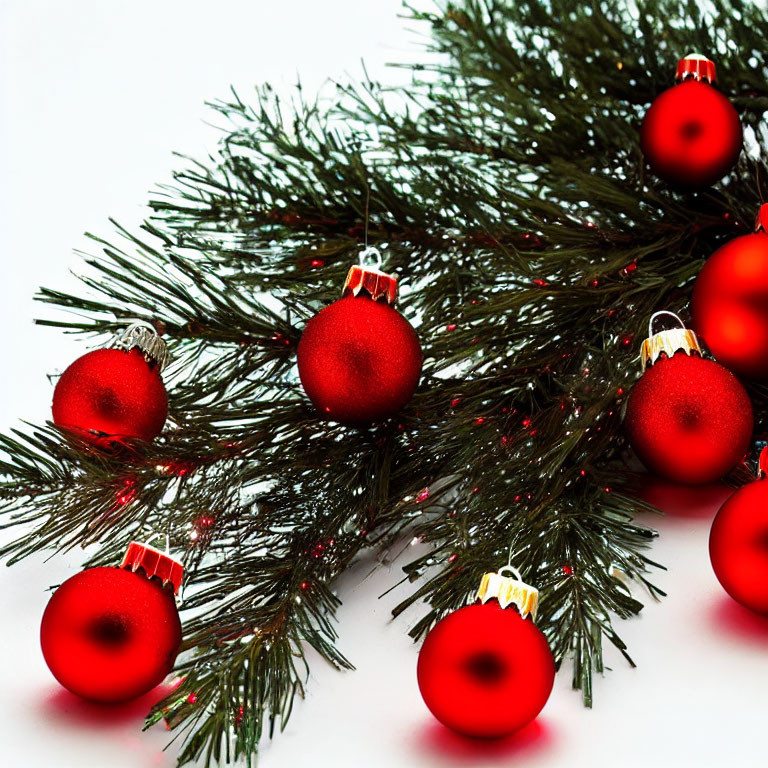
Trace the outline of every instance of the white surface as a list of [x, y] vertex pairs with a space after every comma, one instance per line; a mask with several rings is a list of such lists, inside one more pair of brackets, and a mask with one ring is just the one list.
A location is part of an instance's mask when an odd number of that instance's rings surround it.
[[[0, 287], [5, 369], [0, 400], [0, 428], [7, 429], [26, 419], [40, 421], [48, 417], [51, 389], [45, 374], [61, 368], [83, 350], [78, 343], [53, 330], [32, 327], [30, 319], [44, 310], [30, 300], [39, 283], [58, 288], [73, 284], [66, 270], [79, 265], [71, 249], [88, 246], [81, 231], [109, 234], [108, 215], [130, 226], [140, 222], [148, 188], [166, 179], [175, 165], [172, 150], [202, 156], [216, 139], [202, 101], [225, 95], [231, 82], [245, 95], [251, 84], [268, 80], [287, 90], [298, 72], [310, 92], [327, 77], [359, 72], [363, 55], [372, 75], [386, 79], [401, 77], [396, 70], [384, 70], [385, 62], [413, 55], [418, 43], [397, 17], [399, 0], [284, 0], [280, 2], [126, 2], [6, 0], [0, 5], [0, 245], [4, 272]], [[388, 613], [405, 591], [376, 600], [401, 574], [391, 565], [364, 579], [371, 567], [363, 563], [338, 582], [344, 605], [339, 613], [340, 647], [359, 668], [353, 673], [339, 673], [314, 660], [307, 701], [299, 703], [286, 730], [262, 750], [261, 768], [495, 766], [590, 767], [765, 765], [764, 728], [768, 674], [768, 622], [739, 609], [724, 596], [711, 573], [706, 548], [709, 524], [719, 494], [705, 491], [702, 499], [665, 496], [666, 502], [686, 511], [657, 522], [663, 534], [652, 555], [671, 568], [656, 579], [671, 595], [660, 605], [649, 605], [640, 619], [618, 625], [639, 667], [633, 670], [609, 651], [608, 662], [616, 670], [595, 681], [595, 708], [586, 711], [571, 688], [567, 670], [559, 676], [550, 702], [536, 724], [507, 742], [475, 745], [452, 735], [435, 723], [422, 704], [415, 682], [416, 649], [405, 634], [412, 616], [392, 622]], [[12, 767], [58, 765], [68, 768], [160, 768], [173, 765], [175, 750], [161, 751], [169, 735], [159, 727], [143, 735], [139, 729], [145, 701], [116, 712], [82, 704], [58, 688], [41, 660], [37, 635], [47, 587], [78, 571], [79, 557], [72, 555], [44, 562], [40, 556], [0, 573], [0, 763]]]

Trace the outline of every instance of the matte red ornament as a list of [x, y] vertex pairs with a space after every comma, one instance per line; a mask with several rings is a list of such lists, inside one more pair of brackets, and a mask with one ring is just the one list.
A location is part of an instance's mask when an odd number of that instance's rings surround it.
[[106, 447], [127, 438], [139, 439], [150, 442], [162, 431], [168, 412], [167, 395], [160, 373], [167, 360], [164, 343], [154, 334], [141, 327], [132, 326], [117, 340], [121, 347], [94, 350], [77, 359], [61, 375], [54, 390], [52, 412], [54, 422], [57, 426], [71, 430], [87, 440]]
[[[764, 477], [744, 486], [731, 495], [722, 506], [715, 517], [710, 534], [709, 549], [712, 566], [719, 582], [730, 596], [745, 607], [768, 616], [768, 480]], [[764, 449], [761, 464], [765, 475], [768, 449]]]
[[768, 235], [765, 230], [768, 219], [768, 204], [763, 204], [758, 215], [755, 232], [731, 240], [716, 251], [705, 264], [694, 284], [692, 303], [693, 325], [717, 360], [739, 376], [751, 379], [768, 379]]
[[643, 346], [643, 362], [650, 365], [632, 389], [628, 398], [625, 425], [630, 444], [648, 470], [673, 481], [688, 484], [702, 484], [717, 481], [742, 460], [748, 451], [753, 427], [753, 412], [749, 397], [737, 378], [718, 363], [701, 358], [695, 334], [686, 329], [676, 329], [650, 335]]
[[458, 733], [475, 738], [498, 738], [515, 732], [533, 720], [546, 704], [554, 684], [555, 666], [547, 641], [524, 608], [528, 587], [518, 582], [512, 587], [519, 592], [512, 596], [508, 608], [504, 593], [508, 588], [504, 583], [514, 581], [496, 574], [486, 574], [478, 597], [487, 601], [463, 607], [442, 619], [427, 635], [419, 655], [417, 673], [420, 692], [431, 713], [445, 725]]
[[422, 359], [421, 350], [417, 334], [405, 318], [391, 306], [396, 294], [396, 279], [373, 268], [353, 266], [348, 275], [343, 297], [321, 311], [307, 323], [297, 350], [298, 368], [302, 386], [317, 410], [328, 419], [347, 424], [367, 424], [379, 421], [395, 414], [411, 399], [420, 378]]
[[649, 164], [656, 174], [675, 186], [686, 189], [694, 189], [709, 186], [727, 174], [735, 164], [741, 151], [743, 141], [741, 124], [737, 112], [727, 98], [714, 87], [715, 67], [711, 61], [695, 53], [679, 62], [677, 75], [680, 82], [657, 97], [646, 114], [641, 127], [641, 148]]
[[[40, 634], [42, 651], [47, 664], [56, 679], [67, 689], [83, 698], [106, 703], [122, 702], [144, 694], [159, 684], [172, 669], [181, 641], [181, 625], [175, 603], [172, 588], [165, 588], [160, 578], [151, 578], [145, 570], [137, 566], [137, 570], [103, 567], [87, 569], [64, 582], [52, 596], [43, 615]], [[160, 552], [161, 559], [173, 560]], [[148, 550], [154, 548], [133, 544]]]

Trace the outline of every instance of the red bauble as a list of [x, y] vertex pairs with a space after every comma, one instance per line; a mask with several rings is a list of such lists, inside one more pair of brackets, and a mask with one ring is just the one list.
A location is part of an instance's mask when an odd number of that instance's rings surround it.
[[628, 400], [625, 422], [630, 444], [642, 462], [650, 471], [676, 482], [691, 484], [701, 484], [719, 480], [747, 454], [753, 426], [753, 413], [749, 397], [735, 376], [716, 362], [703, 359], [696, 355], [679, 352], [668, 358], [661, 357], [648, 369], [633, 387]]
[[40, 635], [44, 658], [52, 673], [61, 684], [72, 692], [87, 699], [109, 703], [124, 701], [144, 694], [160, 683], [172, 669], [181, 641], [181, 626], [172, 590], [164, 587], [157, 577], [150, 579], [145, 571], [105, 567], [99, 567], [86, 570], [70, 578], [57, 589], [47, 606], [42, 619]]
[[148, 361], [139, 349], [126, 350], [110, 348], [91, 351], [74, 361], [59, 378], [53, 397], [53, 420], [57, 426], [69, 429], [94, 442], [106, 444], [126, 438], [137, 438], [150, 442], [160, 433], [166, 420], [168, 407], [166, 391], [157, 366]]
[[534, 719], [547, 702], [553, 686], [555, 671], [554, 661], [546, 639], [530, 618], [523, 618], [515, 607], [503, 608], [496, 599], [485, 603], [466, 606], [445, 617], [427, 635], [419, 655], [417, 672], [419, 688], [424, 701], [435, 717], [448, 727], [464, 735], [479, 738], [497, 738], [513, 733]]
[[731, 597], [744, 606], [759, 613], [768, 615], [768, 480], [762, 479], [745, 486], [735, 492], [721, 507], [713, 522], [709, 543], [710, 558], [715, 573], [722, 586]]
[[419, 381], [422, 359], [418, 336], [406, 319], [390, 305], [361, 294], [357, 296], [348, 295], [328, 306], [309, 321], [303, 333], [297, 350], [299, 375], [304, 389], [319, 412], [332, 420], [348, 424], [367, 424], [385, 419], [400, 410], [411, 398]]
[[763, 230], [762, 218], [768, 223], [768, 205], [763, 205], [758, 218], [758, 232], [733, 239], [717, 250], [707, 261], [695, 282], [692, 299], [692, 311], [694, 328], [701, 336], [717, 360], [738, 375], [752, 379], [768, 379], [768, 234]]
[[650, 166], [660, 177], [681, 188], [694, 189], [710, 185], [724, 176], [736, 163], [742, 147], [742, 129], [738, 115], [728, 99], [705, 80], [714, 80], [714, 65], [704, 59], [711, 67], [711, 73], [704, 76], [694, 75], [693, 69], [680, 70], [686, 64], [703, 65], [701, 61], [688, 57], [679, 64], [678, 77], [692, 75], [691, 79], [686, 79], [658, 96], [646, 114], [641, 127], [641, 148]]

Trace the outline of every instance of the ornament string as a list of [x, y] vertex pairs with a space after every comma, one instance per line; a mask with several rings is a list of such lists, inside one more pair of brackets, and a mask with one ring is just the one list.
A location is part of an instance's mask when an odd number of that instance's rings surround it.
[[369, 229], [370, 193], [370, 184], [366, 178], [366, 192], [364, 214], [364, 249], [359, 253], [358, 258], [360, 266], [374, 269], [379, 272], [383, 262], [383, 258], [378, 248], [369, 245], [368, 236]]
[[512, 561], [516, 558], [517, 552], [513, 553], [513, 543], [510, 543], [508, 554], [508, 560], [507, 564], [498, 570], [499, 575], [503, 575], [504, 570], [512, 573], [516, 580], [522, 582], [522, 577], [518, 569], [512, 565]]

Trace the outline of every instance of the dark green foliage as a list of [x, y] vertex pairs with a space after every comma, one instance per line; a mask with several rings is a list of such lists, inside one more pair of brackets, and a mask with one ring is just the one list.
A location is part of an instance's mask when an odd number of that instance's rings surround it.
[[[96, 453], [47, 427], [5, 438], [0, 495], [8, 524], [26, 523], [22, 537], [3, 552], [13, 560], [42, 548], [59, 549], [97, 541], [104, 545], [95, 563], [114, 562], [127, 541], [149, 528], [168, 532], [175, 547], [186, 553], [185, 653], [178, 667], [186, 682], [150, 716], [189, 730], [181, 761], [253, 754], [265, 726], [283, 725], [306, 677], [302, 652], [307, 643], [337, 667], [350, 666], [335, 648], [333, 579], [364, 546], [384, 547], [405, 531], [429, 543], [430, 554], [406, 567], [414, 595], [399, 610], [424, 597], [429, 608], [411, 633], [420, 638], [440, 616], [464, 603], [484, 572], [505, 565], [510, 549], [526, 580], [542, 588], [540, 621], [558, 660], [573, 658], [573, 682], [591, 702], [593, 671], [601, 671], [604, 638], [627, 654], [612, 622], [641, 610], [612, 567], [660, 594], [647, 580], [652, 563], [643, 552], [654, 532], [633, 523], [633, 514], [647, 507], [626, 490], [631, 477], [623, 461], [622, 404], [638, 373], [636, 353], [652, 310], [685, 310], [693, 278], [719, 242], [750, 230], [765, 172], [760, 122], [768, 104], [768, 20], [756, 4], [717, 1], [708, 17], [694, 0], [641, 2], [638, 16], [622, 2], [476, 0], [410, 13], [433, 38], [409, 88], [391, 90], [371, 81], [341, 88], [336, 106], [301, 105], [285, 113], [268, 88], [213, 105], [231, 124], [214, 157], [190, 163], [152, 203], [155, 214], [139, 238], [119, 229], [126, 251], [102, 240], [85, 283], [101, 297], [92, 301], [43, 289], [40, 300], [79, 312], [47, 323], [105, 336], [134, 316], [150, 320], [165, 333], [177, 361], [170, 371], [171, 419], [162, 439], [119, 456]], [[366, 429], [351, 429], [320, 421], [301, 391], [294, 369], [296, 345], [306, 319], [338, 296], [344, 276], [362, 246], [367, 192], [370, 196], [369, 241], [383, 251], [386, 269], [401, 276], [401, 310], [417, 326], [426, 358], [419, 393], [398, 419]], [[653, 98], [672, 83], [676, 60], [695, 49], [716, 59], [722, 88], [742, 115], [751, 152], [718, 188], [683, 197], [648, 174], [638, 147], [639, 120]], [[766, 389], [754, 388], [756, 413], [766, 414]]]

